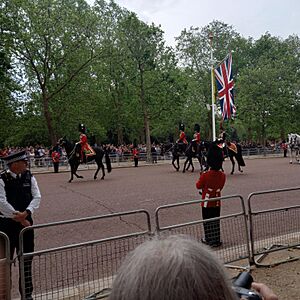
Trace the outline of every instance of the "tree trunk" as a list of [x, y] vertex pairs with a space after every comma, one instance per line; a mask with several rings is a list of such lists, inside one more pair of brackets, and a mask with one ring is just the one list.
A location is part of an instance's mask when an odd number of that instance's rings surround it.
[[144, 117], [144, 123], [146, 138], [146, 148], [147, 158], [147, 162], [151, 162], [151, 146], [150, 129], [150, 122], [149, 118], [147, 114], [147, 112], [145, 112]]
[[46, 123], [48, 130], [49, 135], [52, 145], [55, 145], [57, 141], [57, 138], [54, 132], [54, 131], [52, 123], [52, 119], [51, 114], [49, 108], [49, 100], [47, 96], [48, 95], [43, 94], [43, 103], [44, 115], [46, 122]]
[[120, 145], [124, 143], [123, 133], [123, 129], [121, 125], [119, 124], [118, 123], [117, 132], [117, 139], [118, 145]]
[[144, 126], [146, 138], [146, 148], [147, 162], [151, 162], [151, 148], [150, 129], [150, 119], [148, 113], [147, 106], [145, 102], [144, 80], [143, 74], [143, 70], [141, 66], [140, 65], [139, 71], [140, 69], [140, 100], [143, 111], [144, 121]]
[[247, 129], [247, 137], [248, 141], [252, 140], [252, 128], [249, 126]]

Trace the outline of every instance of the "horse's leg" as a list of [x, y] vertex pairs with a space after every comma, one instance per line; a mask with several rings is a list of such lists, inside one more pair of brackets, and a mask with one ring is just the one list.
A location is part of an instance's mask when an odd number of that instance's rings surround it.
[[[172, 163], [172, 164], [176, 170], [177, 171], [179, 171], [179, 156], [177, 157], [173, 156]], [[176, 160], [177, 165], [176, 167], [175, 162]]]
[[232, 169], [231, 174], [233, 174], [234, 173], [235, 163], [234, 159], [232, 155], [229, 156], [232, 164]]
[[202, 160], [202, 156], [201, 153], [198, 157], [198, 159], [200, 166], [200, 170], [202, 173], [203, 169]]
[[78, 175], [76, 172], [78, 168], [78, 164], [74, 164], [76, 165], [72, 165], [71, 168], [71, 177], [69, 181], [69, 183], [73, 181], [74, 177], [74, 175], [78, 178], [83, 178], [83, 176]]
[[[101, 163], [100, 164], [97, 160], [96, 162], [97, 166], [97, 169], [94, 175], [94, 180], [98, 179], [97, 178], [97, 175], [100, 169]], [[103, 174], [101, 180], [102, 178], [103, 180], [104, 176]]]
[[194, 167], [192, 159], [192, 157], [190, 157], [190, 164], [192, 167], [191, 173], [192, 172], [194, 172]]
[[[183, 170], [182, 172], [185, 173], [185, 172], [189, 167], [190, 165], [189, 158], [187, 157], [184, 163]], [[187, 164], [189, 162], [188, 166], [187, 168]]]
[[76, 164], [75, 164], [73, 169], [73, 173], [77, 178], [81, 178], [81, 179], [85, 177], [82, 176], [77, 174], [78, 166], [79, 168], [79, 163], [78, 163]]
[[292, 164], [293, 162], [293, 152], [291, 148], [289, 148], [289, 150], [290, 162], [288, 163]]
[[[102, 170], [102, 175], [101, 180], [104, 180], [105, 174], [104, 164], [103, 164], [101, 160], [100, 166]], [[99, 165], [98, 167], [98, 172], [99, 170]]]
[[71, 177], [68, 182], [71, 183], [73, 180], [73, 168], [72, 166], [70, 170], [71, 172]]
[[239, 172], [243, 173], [243, 171], [240, 165], [239, 164], [238, 162], [238, 168]]

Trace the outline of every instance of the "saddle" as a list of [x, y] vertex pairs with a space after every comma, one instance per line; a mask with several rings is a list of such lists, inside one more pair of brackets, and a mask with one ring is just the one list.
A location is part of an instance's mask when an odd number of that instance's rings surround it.
[[235, 144], [230, 142], [231, 143], [227, 144], [227, 147], [232, 151], [236, 153], [238, 152], [237, 147]]
[[177, 142], [177, 151], [180, 153], [184, 154], [186, 150], [187, 146], [185, 143], [183, 143]]

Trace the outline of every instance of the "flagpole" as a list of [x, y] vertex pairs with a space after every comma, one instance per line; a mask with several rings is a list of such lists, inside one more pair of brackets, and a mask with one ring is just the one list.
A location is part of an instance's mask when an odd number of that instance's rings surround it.
[[210, 45], [211, 55], [210, 60], [211, 58], [211, 94], [212, 106], [212, 133], [213, 141], [217, 140], [216, 139], [216, 135], [215, 120], [215, 101], [214, 81], [214, 68], [213, 63], [214, 65], [213, 58], [213, 49], [212, 45], [213, 41], [213, 35], [211, 31], [209, 34]]

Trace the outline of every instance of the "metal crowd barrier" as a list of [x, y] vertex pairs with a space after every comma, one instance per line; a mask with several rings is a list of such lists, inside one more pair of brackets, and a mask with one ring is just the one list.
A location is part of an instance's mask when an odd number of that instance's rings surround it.
[[[279, 148], [275, 149], [267, 148], [243, 148], [242, 151], [243, 156], [248, 158], [255, 156], [266, 156], [277, 157], [282, 156], [283, 150]], [[33, 157], [29, 159], [31, 169], [47, 168], [49, 169], [53, 168], [53, 163], [51, 157]], [[132, 161], [132, 154], [128, 153], [122, 154], [112, 153], [109, 155], [112, 163], [116, 163], [118, 166], [122, 163]], [[156, 155], [152, 156], [152, 162], [154, 163], [160, 161], [171, 160], [172, 156], [171, 152], [167, 152], [162, 156], [159, 150]], [[59, 166], [61, 167], [68, 168], [68, 159], [64, 154], [60, 159]], [[147, 161], [147, 156], [145, 152], [140, 152], [139, 157], [139, 161]], [[0, 170], [5, 168], [5, 165], [0, 158]], [[94, 161], [87, 164], [88, 165], [95, 165]], [[184, 157], [180, 157], [180, 159], [184, 159]]]
[[[224, 213], [220, 217], [202, 221], [200, 204], [204, 200], [198, 200], [161, 206], [156, 209], [155, 216], [156, 227], [154, 233], [151, 229], [150, 216], [146, 210], [138, 210], [44, 224], [24, 228], [20, 235], [20, 246], [23, 245], [24, 234], [29, 230], [34, 230], [36, 236], [35, 241], [38, 245], [44, 229], [46, 236], [61, 236], [65, 245], [58, 238], [50, 239], [44, 249], [39, 249], [31, 253], [25, 253], [22, 246], [19, 255], [20, 263], [21, 285], [23, 292], [28, 276], [25, 272], [25, 263], [28, 259], [32, 259], [33, 280], [34, 292], [33, 298], [42, 300], [53, 299], [82, 299], [91, 300], [103, 298], [111, 287], [114, 276], [126, 255], [138, 246], [155, 235], [161, 238], [175, 234], [187, 234], [199, 241], [204, 237], [204, 225], [215, 220], [220, 224], [222, 245], [212, 250], [226, 266], [231, 267], [233, 262], [239, 261], [244, 265], [234, 266], [243, 268], [246, 263], [246, 269], [253, 263], [259, 266], [262, 255], [277, 251], [300, 246], [300, 216], [299, 193], [300, 187], [284, 189], [265, 191], [253, 193], [248, 196], [248, 215], [246, 211], [242, 196], [238, 195], [225, 196], [208, 200], [209, 201], [221, 200]], [[255, 210], [255, 199], [262, 197], [267, 208], [268, 198], [284, 203], [283, 197], [284, 193], [297, 204], [293, 206], [276, 208], [276, 209]], [[85, 222], [107, 222], [105, 223], [93, 223], [94, 235], [85, 229]], [[68, 240], [67, 233], [64, 226], [71, 226], [72, 241]], [[8, 240], [6, 238], [6, 259], [9, 256]], [[8, 271], [10, 260], [6, 260], [6, 269]], [[49, 246], [49, 242], [56, 242], [55, 246]], [[229, 206], [232, 213], [225, 213]], [[122, 226], [117, 226], [117, 221], [121, 222]], [[6, 276], [6, 283], [11, 284]], [[105, 236], [105, 231], [108, 227], [107, 236]]]
[[266, 204], [272, 200], [279, 202], [280, 204], [284, 204], [286, 197], [294, 197], [296, 203], [300, 203], [300, 187], [296, 187], [294, 188], [289, 188], [263, 191], [252, 193], [248, 196], [249, 223], [251, 247], [251, 255], [250, 262], [259, 266], [269, 266], [288, 261], [300, 259], [300, 252], [294, 255], [293, 257], [291, 251], [286, 259], [277, 258], [278, 262], [260, 263], [267, 254], [300, 246], [300, 205], [262, 210], [255, 210], [255, 200], [263, 200]]
[[10, 290], [11, 292], [10, 284], [11, 286], [10, 259], [10, 253], [9, 240], [7, 235], [2, 232], [0, 232], [0, 299], [6, 300], [10, 300], [11, 299]]
[[[220, 247], [216, 248], [216, 254], [223, 263], [226, 264], [243, 259], [249, 259], [250, 255], [247, 220], [244, 202], [242, 196], [238, 195], [232, 195], [228, 196], [225, 196], [208, 200], [209, 201], [222, 200], [222, 207], [226, 202], [230, 202], [240, 209], [237, 213], [222, 215], [218, 218], [214, 218], [203, 220], [200, 219], [200, 204], [204, 200], [198, 200], [161, 206], [156, 209], [155, 217], [157, 234], [161, 236], [166, 236], [176, 234], [184, 234], [192, 236], [196, 240], [201, 241], [201, 238], [204, 238], [204, 225], [210, 222], [219, 220], [221, 231], [221, 239], [223, 243]], [[174, 210], [179, 209], [181, 210], [185, 207], [190, 208], [188, 215], [191, 217], [192, 211], [198, 211], [194, 221], [184, 220], [180, 223], [169, 225], [163, 225], [165, 217], [161, 217], [163, 210], [165, 212], [164, 216], [172, 214], [173, 210], [173, 216], [175, 215]]]
[[[29, 230], [34, 230], [36, 235], [40, 229], [49, 230], [53, 226], [57, 231], [59, 226], [63, 226], [72, 224], [73, 228], [77, 223], [82, 227], [84, 222], [99, 221], [103, 221], [107, 220], [116, 223], [116, 220], [123, 220], [127, 217], [142, 218], [142, 225], [134, 226], [140, 230], [121, 235], [117, 235], [112, 237], [95, 239], [84, 242], [73, 243], [63, 246], [37, 251], [30, 253], [25, 253], [22, 246], [20, 250], [20, 269], [22, 290], [25, 291], [25, 282], [28, 280], [27, 275], [24, 271], [26, 260], [32, 259], [32, 277], [34, 289], [33, 299], [81, 299], [85, 298], [90, 299], [95, 292], [111, 287], [113, 278], [116, 272], [126, 255], [140, 244], [151, 238], [151, 234], [150, 217], [147, 211], [142, 210], [133, 211], [92, 217], [38, 225], [25, 228], [21, 231], [20, 238], [20, 244], [23, 245], [24, 234]], [[77, 231], [73, 229], [70, 233], [76, 235]], [[123, 223], [131, 228], [129, 222]], [[101, 228], [99, 228], [99, 237], [101, 234]], [[141, 229], [145, 226], [145, 230]]]

